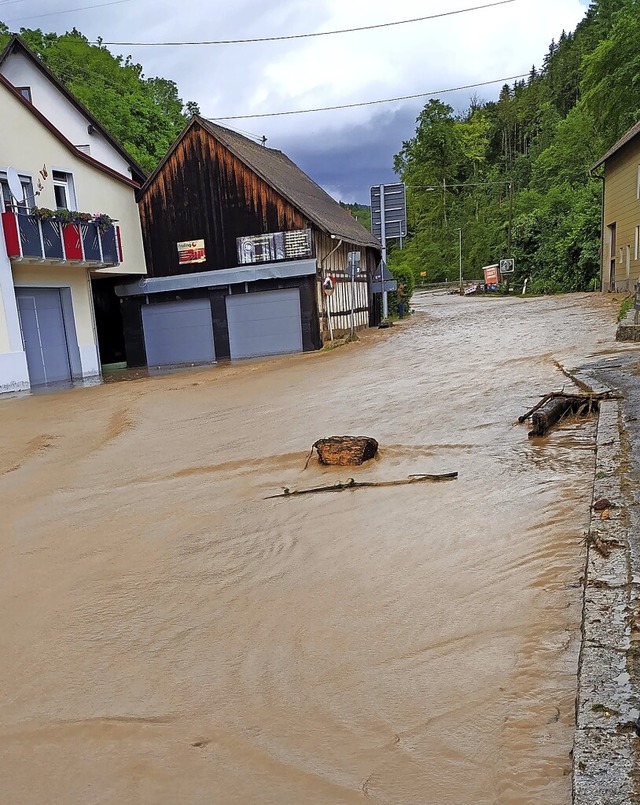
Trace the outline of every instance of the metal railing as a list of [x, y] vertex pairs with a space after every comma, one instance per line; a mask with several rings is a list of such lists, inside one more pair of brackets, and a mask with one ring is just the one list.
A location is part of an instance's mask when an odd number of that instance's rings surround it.
[[83, 222], [65, 223], [53, 220], [44, 220], [34, 215], [11, 212], [4, 212], [1, 216], [8, 256], [13, 260], [21, 260], [37, 262], [74, 262], [101, 267], [119, 265], [122, 261], [121, 244], [119, 226], [112, 224], [105, 228], [100, 228], [95, 222]]

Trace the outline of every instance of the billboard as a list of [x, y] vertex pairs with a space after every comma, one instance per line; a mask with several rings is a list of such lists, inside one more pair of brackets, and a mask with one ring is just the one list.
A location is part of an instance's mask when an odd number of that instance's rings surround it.
[[484, 279], [485, 285], [495, 285], [499, 284], [500, 280], [500, 275], [499, 264], [492, 265], [483, 267]]
[[261, 235], [245, 236], [237, 238], [237, 256], [239, 265], [272, 262], [280, 260], [290, 260], [313, 257], [311, 229], [271, 233]]

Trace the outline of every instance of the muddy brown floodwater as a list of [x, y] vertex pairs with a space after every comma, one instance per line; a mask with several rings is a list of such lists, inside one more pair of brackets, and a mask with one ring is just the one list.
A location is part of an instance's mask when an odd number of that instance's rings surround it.
[[[414, 319], [391, 331], [371, 331], [361, 343], [333, 351], [213, 368], [0, 401], [0, 598], [2, 617], [0, 656], [0, 801], [9, 805], [116, 803], [331, 804], [364, 802], [451, 805], [490, 803], [569, 804], [583, 548], [594, 468], [592, 424], [569, 424], [533, 444], [514, 420], [542, 394], [570, 384], [553, 361], [572, 365], [612, 349], [616, 301], [587, 295], [533, 300], [462, 300], [456, 297], [416, 297]], [[372, 435], [381, 442], [381, 458], [360, 469], [303, 467], [310, 445], [319, 437], [345, 433]], [[460, 473], [458, 481], [264, 501], [279, 489], [347, 479], [383, 480], [454, 469]]]

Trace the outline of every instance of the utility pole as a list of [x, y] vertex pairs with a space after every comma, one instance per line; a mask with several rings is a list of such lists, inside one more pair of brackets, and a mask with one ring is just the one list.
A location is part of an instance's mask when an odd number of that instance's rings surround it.
[[462, 227], [457, 229], [459, 236], [459, 287], [460, 295], [463, 295], [463, 284], [462, 261]]

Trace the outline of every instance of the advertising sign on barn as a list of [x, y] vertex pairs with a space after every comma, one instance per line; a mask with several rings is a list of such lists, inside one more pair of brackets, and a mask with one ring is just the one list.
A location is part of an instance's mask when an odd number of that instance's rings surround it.
[[205, 242], [203, 239], [180, 242], [177, 243], [178, 255], [178, 261], [180, 265], [202, 263], [206, 261]]
[[310, 230], [295, 230], [282, 232], [268, 233], [263, 235], [247, 236], [237, 238], [237, 251], [239, 264], [251, 264], [269, 262], [280, 260], [290, 260], [312, 257], [312, 239]]

